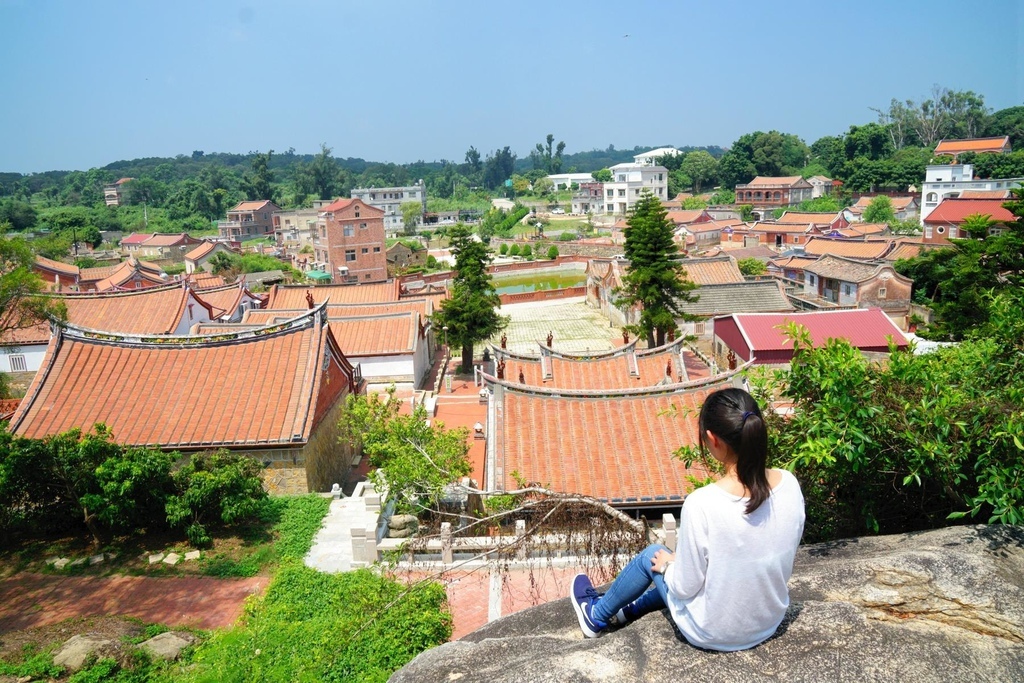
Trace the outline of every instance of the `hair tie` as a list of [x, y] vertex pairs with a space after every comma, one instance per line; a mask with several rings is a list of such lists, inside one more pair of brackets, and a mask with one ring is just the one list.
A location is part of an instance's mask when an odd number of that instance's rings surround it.
[[756, 414], [752, 411], [745, 411], [742, 416], [741, 420], [745, 425], [745, 423], [747, 419]]

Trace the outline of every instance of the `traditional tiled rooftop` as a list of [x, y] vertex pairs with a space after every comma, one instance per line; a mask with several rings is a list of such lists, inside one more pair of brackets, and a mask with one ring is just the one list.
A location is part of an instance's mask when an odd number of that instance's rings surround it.
[[800, 176], [770, 177], [757, 176], [743, 187], [791, 187], [799, 183], [804, 179]]
[[834, 279], [846, 282], [861, 282], [872, 278], [883, 268], [889, 269], [891, 267], [830, 255], [825, 255], [812, 264], [804, 267], [805, 272], [815, 274], [822, 278]]
[[215, 275], [201, 271], [196, 271], [188, 276], [189, 283], [196, 289], [207, 289], [221, 287], [227, 284], [223, 277], [219, 275]]
[[398, 281], [389, 282], [353, 285], [330, 285], [314, 286], [292, 285], [276, 285], [270, 289], [267, 308], [294, 309], [308, 308], [306, 293], [311, 293], [316, 304], [326, 302], [336, 304], [380, 303], [399, 300]]
[[51, 342], [42, 369], [36, 376], [10, 427], [20, 436], [40, 438], [74, 428], [89, 430], [96, 423], [106, 424], [120, 443], [173, 447], [201, 447], [223, 445], [289, 445], [305, 442], [311, 431], [329, 333], [318, 312], [311, 312], [292, 327], [273, 333], [225, 342], [192, 339], [187, 343], [174, 343], [171, 337], [160, 343], [110, 342], [69, 327]]
[[522, 392], [508, 386], [500, 390], [500, 411], [496, 411], [498, 436], [494, 444], [493, 464], [495, 481], [499, 488], [516, 488], [513, 471], [526, 480], [539, 482], [556, 491], [582, 494], [605, 500], [616, 506], [635, 507], [678, 503], [689, 486], [687, 475], [706, 476], [702, 466], [689, 470], [672, 454], [678, 447], [697, 444], [696, 417], [707, 393], [729, 383], [721, 382], [672, 393], [665, 392], [635, 396], [626, 395], [574, 397]]
[[832, 255], [865, 260], [881, 259], [886, 253], [892, 249], [895, 243], [895, 239], [859, 240], [852, 240], [831, 238], [818, 236], [812, 236], [804, 246], [804, 252], [810, 256]]
[[[756, 222], [747, 228], [750, 232], [765, 233], [800, 234], [811, 232], [814, 228], [813, 224], [809, 223], [796, 223], [792, 224], [772, 222]], [[733, 229], [738, 232], [742, 230], [740, 227]]]
[[694, 291], [700, 298], [695, 302], [684, 302], [680, 304], [684, 311], [690, 314], [706, 317], [731, 313], [750, 312], [780, 312], [793, 310], [793, 306], [786, 296], [780, 281], [773, 279], [704, 285]]
[[209, 241], [203, 241], [203, 243], [197, 246], [197, 247], [185, 254], [185, 259], [194, 261], [202, 258], [214, 250], [216, 243]]
[[346, 355], [352, 357], [408, 354], [415, 350], [417, 337], [420, 329], [419, 313], [407, 312], [381, 316], [359, 317], [347, 317], [330, 321], [329, 325], [340, 347]]
[[887, 261], [895, 261], [903, 259], [910, 259], [915, 258], [930, 248], [936, 248], [935, 245], [927, 245], [923, 243], [911, 242], [901, 242], [882, 258]]
[[[506, 330], [508, 349], [513, 352], [531, 355], [537, 355], [549, 331], [554, 334], [554, 346], [562, 352], [584, 354], [612, 349], [621, 344], [621, 332], [616, 328], [610, 327], [608, 318], [599, 311], [588, 306], [580, 299], [570, 299], [508, 305], [500, 307], [499, 313], [512, 319]], [[475, 354], [480, 355], [487, 346], [499, 346], [501, 332], [487, 341], [476, 346]]]
[[[846, 228], [834, 231], [843, 237], [848, 238], [854, 238], [885, 234], [889, 229], [888, 224], [884, 223], [852, 223]], [[827, 234], [832, 235], [832, 231]]]
[[954, 155], [966, 152], [997, 152], [1009, 149], [1009, 137], [1004, 135], [999, 137], [978, 138], [955, 140], [943, 140], [939, 142], [934, 151], [935, 155], [949, 154]]
[[[915, 197], [906, 196], [902, 197], [889, 197], [893, 209], [897, 212], [906, 210], [909, 205], [915, 201]], [[849, 208], [856, 213], [860, 213], [869, 206], [876, 197], [868, 196], [862, 196]]]
[[67, 321], [77, 326], [95, 330], [126, 334], [168, 334], [174, 332], [181, 320], [186, 306], [191, 301], [198, 301], [189, 289], [178, 283], [135, 291], [94, 293], [77, 293], [55, 296], [67, 307]]
[[806, 225], [812, 223], [818, 225], [829, 225], [842, 218], [842, 212], [808, 212], [786, 211], [775, 221], [780, 224], [787, 224]]
[[681, 261], [686, 270], [686, 279], [699, 285], [728, 283], [729, 282], [743, 282], [744, 278], [737, 265], [736, 259], [727, 254], [719, 256], [704, 258], [686, 258]]

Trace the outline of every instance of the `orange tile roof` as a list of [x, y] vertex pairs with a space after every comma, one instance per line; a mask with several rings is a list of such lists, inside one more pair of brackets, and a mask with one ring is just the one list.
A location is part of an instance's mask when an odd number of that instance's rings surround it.
[[[339, 346], [347, 357], [407, 354], [415, 350], [422, 318], [419, 311], [407, 307], [404, 311], [401, 302], [385, 306], [371, 307], [360, 315], [344, 310], [349, 307], [327, 306], [327, 314], [330, 326]], [[241, 325], [273, 325], [300, 315], [308, 309], [296, 310], [266, 309], [247, 311], [243, 317]], [[395, 310], [386, 310], [393, 305]]]
[[[728, 384], [718, 383], [675, 392], [654, 392], [637, 395], [556, 396], [536, 390], [526, 392], [506, 387], [501, 393], [502, 410], [496, 411], [498, 432], [493, 459], [495, 481], [500, 488], [517, 488], [513, 473], [558, 491], [584, 494], [624, 506], [665, 505], [669, 501], [680, 501], [690, 488], [686, 475], [706, 476], [706, 470], [699, 466], [690, 471], [672, 454], [678, 447], [697, 444], [697, 414], [707, 394]], [[675, 408], [675, 414], [665, 414]]]
[[878, 259], [885, 255], [893, 246], [896, 241], [891, 239], [869, 240], [855, 240], [835, 239], [826, 237], [812, 236], [804, 246], [804, 252], [808, 255], [818, 256], [827, 255], [840, 256], [858, 259]]
[[955, 155], [966, 152], [1000, 152], [1009, 150], [1010, 144], [1008, 136], [995, 137], [954, 140], [943, 140], [939, 142], [934, 151], [934, 155]]
[[699, 209], [697, 210], [675, 210], [667, 212], [667, 219], [678, 225], [692, 223], [702, 217], [706, 213], [704, 209]]
[[219, 318], [225, 314], [229, 315], [236, 311], [242, 300], [247, 294], [253, 298], [259, 298], [237, 284], [233, 284], [215, 288], [210, 288], [197, 292], [196, 296], [201, 300], [207, 303], [216, 313], [215, 318]]
[[1010, 196], [1010, 190], [965, 190], [960, 193], [959, 198], [964, 199], [1008, 199]]
[[152, 286], [167, 284], [167, 280], [154, 273], [152, 269], [143, 266], [141, 262], [130, 259], [123, 262], [108, 276], [95, 284], [96, 290], [101, 292], [116, 289], [133, 280], [138, 275], [140, 280], [148, 283]]
[[35, 256], [36, 266], [44, 269], [57, 272], [68, 275], [78, 276], [81, 273], [79, 267], [74, 265], [51, 259], [40, 256]]
[[211, 241], [204, 241], [199, 245], [187, 253], [184, 257], [187, 260], [195, 261], [202, 258], [214, 250], [216, 243]]
[[182, 244], [196, 243], [200, 241], [183, 232], [181, 233], [156, 233], [150, 239], [145, 241], [144, 245], [147, 247], [164, 247], [177, 246]]
[[306, 294], [311, 292], [316, 304], [326, 301], [332, 304], [378, 303], [396, 301], [400, 298], [397, 280], [380, 283], [349, 285], [326, 285], [316, 286], [294, 285], [275, 285], [270, 289], [267, 308], [298, 309], [307, 308]]
[[[810, 232], [814, 229], [812, 224], [790, 224], [770, 222], [756, 222], [748, 228], [749, 232], [770, 233], [802, 234]], [[743, 229], [738, 227], [733, 228], [734, 232]]]
[[223, 286], [227, 284], [224, 278], [219, 275], [215, 275], [201, 271], [195, 271], [187, 277], [194, 288], [199, 289], [209, 289]]
[[852, 223], [846, 228], [841, 230], [831, 231], [827, 234], [837, 233], [842, 236], [850, 238], [884, 234], [890, 229], [887, 223]]
[[777, 268], [790, 269], [802, 269], [816, 262], [819, 257], [807, 257], [791, 256], [788, 257], [772, 259], [769, 263]]
[[80, 269], [80, 282], [84, 283], [95, 282], [106, 279], [115, 273], [121, 266], [121, 262], [115, 264], [104, 266], [100, 266]]
[[748, 187], [777, 187], [788, 187], [799, 183], [799, 181], [803, 180], [802, 176], [768, 177], [758, 176], [745, 185]]
[[805, 225], [810, 223], [819, 224], [830, 224], [842, 218], [841, 212], [806, 212], [786, 211], [775, 222], [782, 224], [794, 224]]
[[[70, 327], [50, 344], [45, 361], [11, 423], [11, 430], [23, 437], [40, 438], [73, 428], [90, 429], [96, 423], [105, 423], [119, 442], [135, 445], [194, 448], [230, 445], [254, 447], [302, 445], [310, 436], [321, 395], [322, 362], [331, 347], [329, 331], [318, 313], [306, 316], [284, 330], [232, 340], [192, 338], [189, 343], [131, 343], [96, 340]], [[336, 396], [345, 391], [337, 384], [328, 390]], [[337, 363], [348, 363], [335, 353]]]
[[[889, 197], [894, 210], [898, 212], [906, 209], [912, 203], [916, 201], [916, 197]], [[863, 196], [858, 198], [857, 202], [849, 208], [851, 209], [857, 209], [861, 212], [868, 207], [873, 200], [878, 197], [873, 196]]]
[[22, 399], [18, 398], [11, 399], [0, 399], [0, 420], [6, 420], [11, 418], [16, 411]]
[[44, 344], [48, 342], [51, 336], [51, 331], [49, 323], [45, 322], [41, 322], [30, 326], [7, 330], [0, 337], [0, 346], [10, 346], [33, 345]]
[[901, 242], [894, 247], [889, 253], [884, 256], [884, 260], [892, 261], [915, 258], [930, 247], [935, 249], [935, 245], [927, 245], [923, 243], [907, 242]]
[[268, 204], [274, 205], [270, 200], [257, 200], [255, 201], [245, 201], [241, 202], [231, 209], [228, 212], [253, 211], [258, 211]]
[[327, 206], [321, 207], [320, 212], [325, 213], [332, 213], [347, 208], [356, 200], [351, 198], [339, 198]]
[[744, 277], [739, 270], [735, 259], [728, 255], [706, 258], [686, 258], [681, 260], [686, 270], [686, 279], [699, 285], [710, 284], [717, 284], [744, 281]]
[[168, 334], [174, 332], [181, 321], [188, 303], [197, 302], [204, 306], [189, 289], [179, 284], [149, 288], [136, 291], [95, 293], [77, 293], [54, 296], [66, 305], [68, 321], [76, 326], [101, 331], [124, 334]]

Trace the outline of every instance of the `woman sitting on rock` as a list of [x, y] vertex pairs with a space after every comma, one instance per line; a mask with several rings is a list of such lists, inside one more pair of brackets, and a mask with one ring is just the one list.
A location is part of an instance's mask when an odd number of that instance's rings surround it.
[[569, 594], [585, 637], [596, 637], [610, 625], [623, 625], [647, 613], [668, 607], [676, 626], [691, 644], [706, 649], [733, 651], [754, 647], [775, 633], [790, 605], [787, 584], [804, 525], [804, 502], [798, 481], [789, 471], [767, 468], [767, 431], [758, 404], [742, 389], [728, 388], [707, 396], [698, 420], [701, 448], [723, 464], [725, 473], [716, 483], [698, 489], [685, 498], [675, 554], [662, 545], [651, 545], [628, 564], [601, 597], [585, 574], [575, 576]]

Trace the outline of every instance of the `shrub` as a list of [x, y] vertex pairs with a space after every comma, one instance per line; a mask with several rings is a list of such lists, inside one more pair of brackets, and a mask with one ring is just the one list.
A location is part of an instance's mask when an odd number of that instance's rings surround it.
[[502, 242], [500, 247], [498, 247], [498, 253], [504, 256], [509, 253], [508, 252], [508, 243], [506, 242]]
[[559, 255], [559, 251], [557, 246], [553, 245], [548, 249], [547, 258], [551, 260], [557, 259]]
[[509, 256], [515, 257], [520, 255], [520, 246], [517, 244], [512, 244], [508, 251]]
[[532, 253], [532, 248], [530, 244], [525, 244], [522, 248], [520, 254], [525, 258], [531, 257]]

